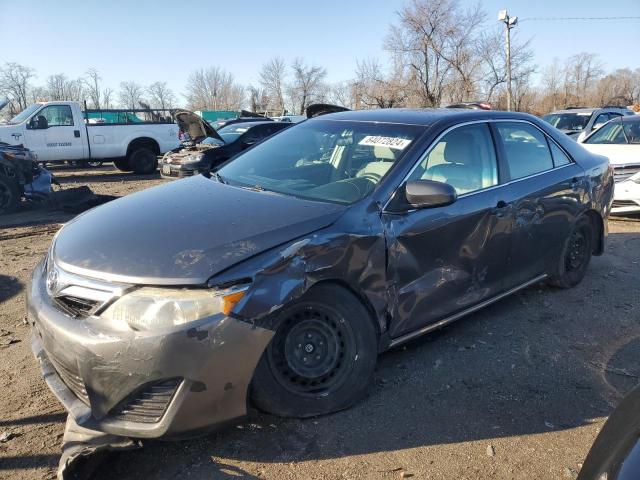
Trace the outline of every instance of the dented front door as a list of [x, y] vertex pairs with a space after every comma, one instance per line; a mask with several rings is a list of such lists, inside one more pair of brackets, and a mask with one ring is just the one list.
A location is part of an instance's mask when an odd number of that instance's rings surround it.
[[511, 208], [503, 206], [504, 185], [462, 196], [452, 205], [430, 209], [417, 210], [400, 214], [383, 214], [388, 246], [388, 275], [391, 303], [390, 337], [394, 338], [463, 310], [502, 291], [510, 274]]

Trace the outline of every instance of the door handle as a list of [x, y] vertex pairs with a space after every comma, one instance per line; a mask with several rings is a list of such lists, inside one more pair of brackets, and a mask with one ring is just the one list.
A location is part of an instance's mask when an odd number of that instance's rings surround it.
[[80, 138], [80, 131], [78, 130], [74, 130], [74, 137], [76, 138]]

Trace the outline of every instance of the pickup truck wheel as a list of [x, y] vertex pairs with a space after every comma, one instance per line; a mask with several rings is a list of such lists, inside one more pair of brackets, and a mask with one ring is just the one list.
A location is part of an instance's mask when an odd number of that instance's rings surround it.
[[280, 416], [301, 418], [325, 414], [348, 408], [365, 394], [374, 372], [377, 359], [377, 334], [372, 320], [367, 310], [355, 296], [343, 288], [332, 285], [318, 285], [310, 289], [302, 298], [283, 309], [278, 315], [276, 333], [265, 351], [255, 371], [251, 386], [251, 398], [255, 406], [264, 411]]
[[129, 172], [133, 170], [131, 167], [127, 158], [123, 158], [121, 159], [117, 159], [113, 162], [116, 168], [120, 170], [120, 171]]
[[138, 174], [149, 174], [155, 172], [158, 166], [157, 156], [154, 151], [147, 147], [138, 147], [128, 156], [129, 164], [134, 172]]
[[20, 202], [20, 194], [16, 180], [12, 178], [0, 175], [0, 214], [6, 214], [14, 212], [17, 208]]

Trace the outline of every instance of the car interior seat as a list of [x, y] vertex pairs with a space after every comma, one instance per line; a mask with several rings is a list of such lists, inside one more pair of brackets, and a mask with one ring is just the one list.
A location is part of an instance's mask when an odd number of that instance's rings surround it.
[[483, 185], [482, 176], [481, 150], [472, 134], [467, 132], [454, 132], [447, 137], [443, 155], [444, 162], [440, 164], [432, 166], [427, 169], [423, 178], [450, 184], [455, 187], [458, 193], [480, 189]]

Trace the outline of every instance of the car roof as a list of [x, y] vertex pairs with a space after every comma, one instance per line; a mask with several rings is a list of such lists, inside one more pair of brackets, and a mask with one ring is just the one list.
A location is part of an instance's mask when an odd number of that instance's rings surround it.
[[625, 107], [595, 107], [591, 108], [575, 108], [559, 110], [548, 113], [551, 114], [555, 114], [576, 113], [592, 113], [598, 111], [628, 111], [629, 109]]
[[523, 113], [494, 110], [493, 111], [469, 109], [454, 109], [442, 108], [420, 109], [393, 108], [389, 109], [377, 109], [340, 112], [323, 115], [308, 121], [326, 120], [343, 121], [372, 122], [406, 124], [427, 126], [441, 120], [451, 120], [458, 119], [462, 121], [466, 121], [499, 118], [506, 119], [530, 119], [531, 115]]
[[629, 115], [621, 117], [620, 118], [615, 120], [617, 122], [621, 121], [624, 123], [631, 123], [640, 122], [640, 114], [635, 114], [633, 115]]

